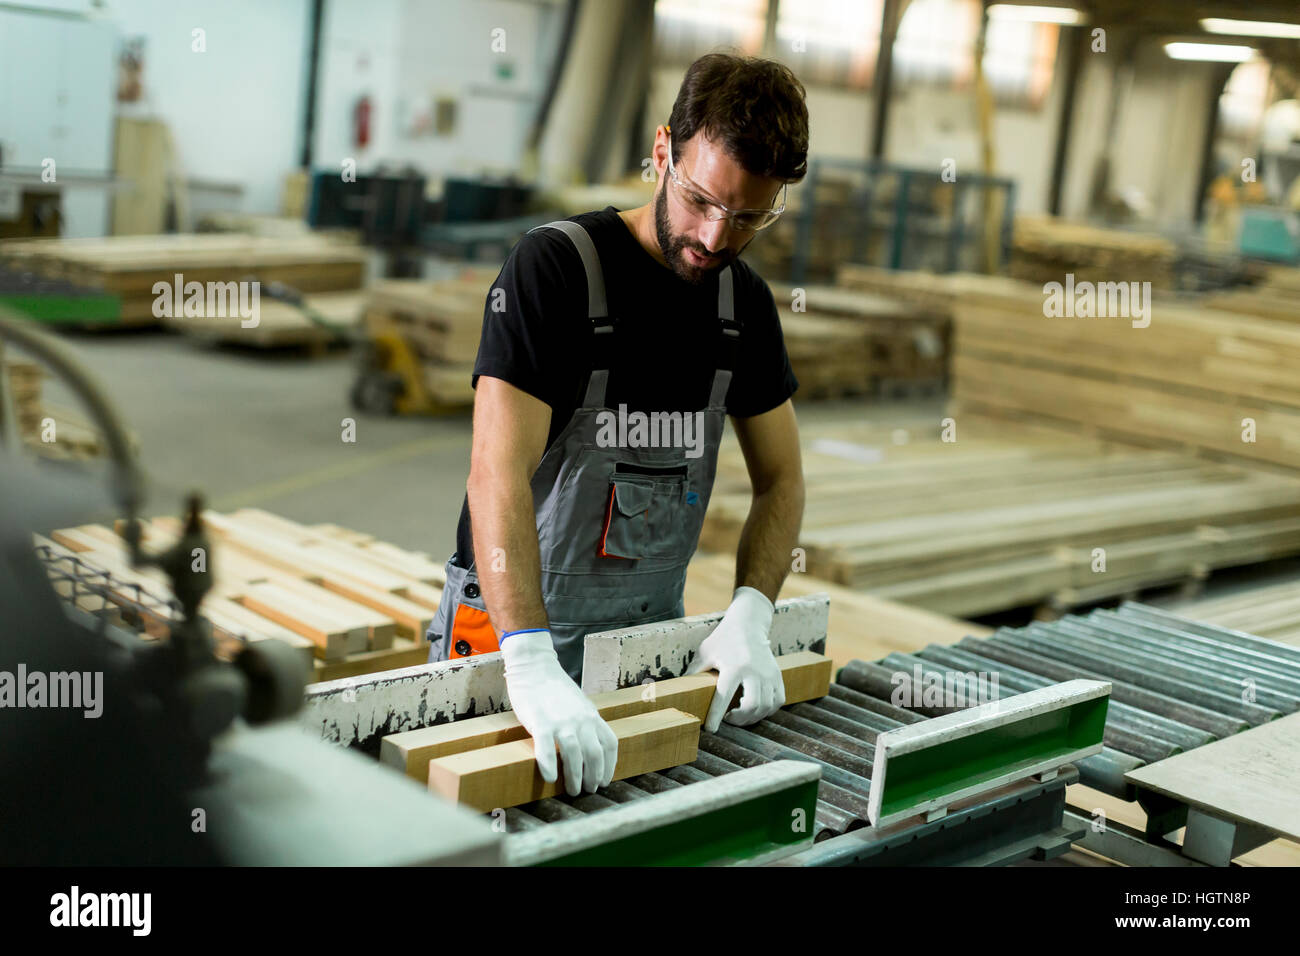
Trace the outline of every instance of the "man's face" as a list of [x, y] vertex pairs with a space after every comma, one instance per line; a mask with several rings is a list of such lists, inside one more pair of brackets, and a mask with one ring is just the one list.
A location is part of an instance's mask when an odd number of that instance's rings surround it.
[[[733, 261], [755, 236], [756, 232], [733, 229], [725, 218], [713, 222], [690, 207], [670, 178], [667, 169], [668, 141], [665, 129], [660, 127], [656, 143], [656, 154], [659, 183], [654, 202], [656, 234], [663, 256], [674, 273], [683, 280], [696, 284]], [[698, 135], [679, 145], [680, 161], [673, 160], [679, 178], [694, 185], [705, 196], [723, 203], [731, 209], [764, 208], [774, 205], [781, 181], [749, 173], [727, 153], [720, 144]]]

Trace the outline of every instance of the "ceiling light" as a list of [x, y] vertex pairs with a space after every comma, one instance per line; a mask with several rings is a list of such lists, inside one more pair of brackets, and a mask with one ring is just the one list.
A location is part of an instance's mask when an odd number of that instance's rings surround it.
[[1082, 22], [1082, 15], [1079, 10], [1071, 7], [1047, 6], [1023, 6], [1015, 4], [994, 4], [988, 8], [989, 18], [1007, 21], [1028, 21], [1072, 25]]
[[1169, 42], [1164, 45], [1165, 52], [1171, 59], [1184, 60], [1240, 63], [1252, 58], [1255, 52], [1253, 47], [1212, 43], [1178, 42]]
[[1199, 20], [1201, 27], [1208, 32], [1219, 34], [1300, 39], [1300, 24], [1273, 22], [1207, 18]]

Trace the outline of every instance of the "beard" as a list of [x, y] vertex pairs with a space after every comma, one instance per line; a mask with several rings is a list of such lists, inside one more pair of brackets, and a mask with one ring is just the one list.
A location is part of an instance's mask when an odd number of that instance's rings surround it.
[[659, 190], [654, 201], [654, 214], [657, 239], [662, 253], [669, 266], [676, 276], [692, 284], [701, 284], [711, 274], [720, 270], [735, 260], [740, 252], [727, 248], [713, 254], [714, 262], [708, 266], [700, 267], [689, 262], [684, 255], [684, 250], [689, 248], [703, 256], [709, 256], [711, 252], [700, 243], [686, 236], [676, 236], [672, 234], [667, 211], [667, 183]]

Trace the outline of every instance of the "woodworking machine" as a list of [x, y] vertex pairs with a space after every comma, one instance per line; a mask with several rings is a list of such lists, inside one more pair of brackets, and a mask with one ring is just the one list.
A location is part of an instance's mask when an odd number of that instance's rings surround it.
[[[112, 407], [67, 354], [35, 332], [0, 320], [0, 338], [14, 339], [62, 374], [86, 401], [112, 452], [112, 497], [68, 473], [0, 452], [0, 477], [9, 507], [0, 511], [0, 609], [7, 633], [0, 645], [0, 671], [102, 672], [105, 688], [103, 719], [64, 709], [16, 709], [0, 721], [0, 819], [23, 819], [0, 846], [6, 861], [51, 863], [224, 862], [280, 864], [507, 863], [522, 865], [698, 864], [835, 865], [993, 865], [1060, 854], [1076, 842], [1114, 859], [1148, 865], [1230, 862], [1233, 856], [1276, 836], [1300, 833], [1293, 812], [1251, 814], [1210, 801], [1159, 770], [1190, 754], [1250, 739], [1240, 751], [1286, 760], [1284, 732], [1300, 706], [1300, 649], [1180, 617], [1136, 603], [868, 661], [851, 661], [810, 699], [798, 699], [756, 725], [700, 733], [693, 760], [620, 779], [593, 795], [546, 797], [479, 815], [433, 794], [401, 770], [379, 764], [386, 737], [509, 711], [501, 656], [490, 654], [310, 685], [303, 692], [297, 654], [263, 640], [230, 664], [214, 659], [210, 632], [195, 613], [208, 585], [187, 559], [204, 541], [196, 498], [179, 544], [165, 554], [149, 555], [127, 531], [133, 561], [166, 570], [177, 598], [165, 641], [146, 642], [81, 610], [78, 598], [112, 591], [89, 568], [52, 574], [34, 555], [31, 531], [82, 523], [102, 500], [124, 510], [130, 530], [141, 495], [139, 476]], [[681, 678], [721, 613], [587, 635], [582, 690], [597, 697]], [[829, 602], [824, 594], [777, 602], [770, 638], [778, 657], [825, 653]], [[1066, 806], [1066, 787], [1077, 781], [1142, 806], [1149, 821], [1143, 833], [1114, 822], [1098, 829], [1085, 811]], [[206, 840], [155, 823], [199, 810], [223, 822]], [[70, 765], [78, 768], [78, 786], [59, 784]], [[1181, 846], [1167, 838], [1186, 826]], [[128, 848], [120, 834], [143, 835]]]
[[[884, 692], [861, 677], [862, 661], [843, 669], [824, 698], [793, 704], [749, 728], [723, 724], [716, 734], [701, 731], [694, 761], [616, 781], [592, 795], [550, 797], [492, 812], [493, 823], [505, 832], [504, 858], [519, 865], [740, 864], [799, 865], [993, 865], [1058, 855], [1081, 836], [1082, 826], [1064, 821], [1065, 787], [1079, 778], [1076, 764], [1100, 752], [1110, 688], [1105, 681], [1073, 680], [936, 716], [926, 716], [891, 703], [895, 686]], [[328, 740], [378, 756], [384, 737], [408, 730], [501, 712], [508, 704], [500, 655], [492, 654], [311, 685], [300, 719]], [[680, 676], [720, 615], [715, 613], [587, 636], [583, 690], [595, 695]], [[824, 651], [828, 601], [825, 594], [777, 602], [772, 638], [777, 655]]]
[[[994, 635], [843, 666], [824, 697], [792, 704], [750, 728], [723, 724], [716, 734], [701, 732], [696, 760], [616, 781], [593, 795], [555, 796], [493, 812], [493, 824], [505, 832], [504, 859], [516, 864], [992, 865], [1057, 855], [1076, 843], [1121, 862], [1142, 865], [1227, 864], [1233, 855], [1287, 832], [1216, 814], [1147, 786], [1140, 769], [1294, 713], [1300, 700], [1300, 650], [1130, 602], [1119, 609], [996, 631]], [[378, 757], [383, 741], [405, 731], [499, 713], [509, 708], [499, 654], [311, 685], [300, 720], [328, 740]], [[680, 676], [720, 616], [716, 613], [587, 636], [582, 689], [595, 696]], [[771, 639], [777, 655], [824, 651], [828, 601], [824, 594], [777, 603]], [[1076, 781], [1140, 805], [1149, 817], [1145, 833], [1111, 820], [1099, 827], [1088, 810], [1066, 805], [1066, 787]], [[983, 674], [993, 677], [987, 699], [929, 699], [923, 688], [968, 687]], [[1180, 847], [1167, 837], [1184, 825], [1188, 834]], [[804, 829], [790, 827], [802, 815], [810, 822]]]

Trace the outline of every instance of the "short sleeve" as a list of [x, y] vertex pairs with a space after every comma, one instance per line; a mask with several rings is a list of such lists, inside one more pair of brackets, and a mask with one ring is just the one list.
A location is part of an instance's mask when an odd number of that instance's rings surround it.
[[737, 304], [739, 309], [743, 300], [749, 303], [743, 314], [744, 325], [735, 375], [727, 400], [729, 415], [742, 418], [763, 414], [781, 405], [794, 394], [798, 386], [785, 346], [779, 316], [771, 290], [763, 280], [750, 270], [745, 273], [747, 294]]
[[573, 315], [586, 315], [586, 281], [575, 281], [575, 271], [582, 276], [582, 262], [567, 238], [553, 229], [525, 235], [513, 248], [486, 299], [479, 347], [471, 381], [476, 387], [480, 374], [501, 379], [555, 408], [571, 398], [562, 390], [572, 358]]

